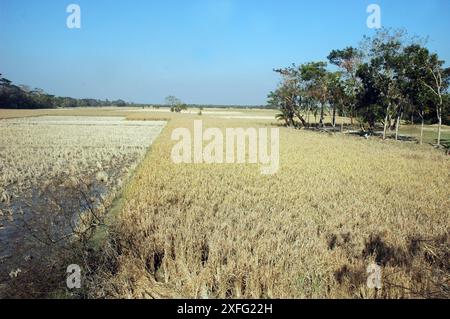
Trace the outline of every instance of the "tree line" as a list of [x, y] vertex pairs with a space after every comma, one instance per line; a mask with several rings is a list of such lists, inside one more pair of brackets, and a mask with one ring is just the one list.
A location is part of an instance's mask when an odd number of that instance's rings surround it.
[[113, 101], [87, 98], [79, 99], [68, 97], [62, 97], [49, 94], [43, 90], [38, 88], [32, 89], [28, 86], [24, 85], [15, 85], [9, 80], [3, 77], [0, 72], [0, 108], [19, 109], [59, 108], [69, 108], [91, 106], [91, 107], [110, 106], [115, 106], [124, 107], [122, 106], [132, 105], [120, 99]]
[[247, 109], [262, 108], [267, 107], [263, 105], [214, 105], [186, 104], [174, 96], [168, 96], [165, 100], [165, 104], [151, 104], [133, 103], [127, 102], [121, 99], [115, 100], [106, 100], [87, 98], [79, 99], [68, 97], [62, 97], [49, 94], [43, 90], [38, 88], [32, 89], [26, 85], [15, 85], [9, 80], [3, 77], [0, 72], [0, 108], [17, 109], [63, 108], [87, 107], [96, 107], [115, 106], [122, 107], [126, 106], [159, 108], [162, 107], [169, 107], [172, 112], [180, 112], [188, 108], [247, 108]]
[[337, 123], [337, 116], [349, 118], [351, 128], [357, 123], [361, 130], [371, 132], [380, 129], [385, 140], [388, 130], [395, 130], [395, 136], [397, 140], [400, 123], [407, 121], [413, 124], [418, 121], [421, 125], [420, 143], [422, 143], [424, 123], [437, 124], [437, 144], [441, 145], [441, 127], [443, 123], [449, 123], [450, 97], [448, 91], [450, 80], [450, 68], [445, 68], [445, 62], [424, 46], [423, 40], [409, 38], [404, 30], [381, 29], [372, 37], [365, 37], [358, 48], [349, 46], [343, 49], [332, 50], [325, 61], [311, 62], [273, 70], [281, 76], [281, 81], [277, 88], [268, 95], [268, 103], [281, 111], [278, 116], [287, 126], [296, 128], [311, 127], [310, 116], [314, 116], [317, 128], [325, 127], [324, 119], [326, 114], [331, 115], [331, 125], [334, 129], [338, 125], [343, 129], [344, 123]]

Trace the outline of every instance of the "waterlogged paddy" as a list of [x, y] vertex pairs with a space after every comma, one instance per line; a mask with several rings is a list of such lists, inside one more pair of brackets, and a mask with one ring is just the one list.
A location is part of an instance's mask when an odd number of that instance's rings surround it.
[[113, 194], [120, 189], [124, 180], [140, 161], [150, 146], [166, 124], [164, 121], [128, 121], [121, 117], [85, 117], [63, 116], [45, 116], [41, 117], [0, 120], [0, 276], [10, 271], [11, 261], [16, 258], [23, 259], [16, 249], [25, 239], [25, 230], [19, 227], [17, 220], [21, 216], [32, 216], [48, 209], [48, 185], [54, 183], [55, 179], [89, 180], [93, 183], [98, 195]]

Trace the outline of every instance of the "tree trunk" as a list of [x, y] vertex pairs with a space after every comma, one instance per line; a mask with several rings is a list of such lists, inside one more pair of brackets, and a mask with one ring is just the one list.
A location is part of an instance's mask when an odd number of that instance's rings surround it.
[[324, 108], [323, 103], [321, 103], [321, 107], [320, 122], [320, 127], [323, 127], [324, 125]]
[[442, 121], [441, 108], [439, 105], [437, 113], [438, 119], [438, 130], [437, 145], [440, 146], [441, 144], [441, 131]]
[[402, 114], [400, 114], [402, 113], [398, 114], [396, 121], [395, 134], [395, 139], [397, 142], [398, 138], [398, 133], [399, 129], [400, 121]]
[[295, 112], [295, 113], [297, 117], [301, 122], [304, 127], [306, 127], [306, 122], [302, 115], [301, 116], [300, 112]]
[[332, 125], [334, 129], [336, 125], [336, 107], [337, 106], [333, 105], [333, 110], [332, 121]]
[[291, 128], [296, 126], [295, 125], [295, 124], [292, 116], [291, 115], [287, 115], [285, 118], [286, 123], [287, 127]]
[[423, 139], [424, 123], [424, 117], [422, 113], [421, 118], [421, 124], [420, 139], [420, 145], [424, 144], [423, 143]]
[[388, 109], [386, 109], [386, 112], [384, 122], [383, 138], [384, 141], [386, 139], [386, 135], [388, 122]]

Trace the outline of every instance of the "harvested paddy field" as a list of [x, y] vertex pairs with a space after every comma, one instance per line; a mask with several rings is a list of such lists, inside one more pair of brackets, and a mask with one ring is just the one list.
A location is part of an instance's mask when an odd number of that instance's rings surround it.
[[[53, 195], [61, 196], [68, 211], [86, 208], [85, 202], [68, 207], [78, 198], [66, 195], [74, 186], [93, 193], [94, 203], [108, 199], [101, 196], [123, 190], [120, 205], [115, 206], [113, 223], [108, 226], [108, 236], [100, 244], [101, 256], [82, 264], [84, 268], [94, 265], [86, 279], [82, 296], [92, 298], [168, 298], [179, 297], [202, 298], [428, 298], [449, 296], [445, 286], [449, 279], [448, 251], [450, 246], [449, 157], [432, 146], [353, 136], [283, 128], [255, 111], [242, 112], [247, 118], [223, 118], [224, 114], [180, 114], [156, 112], [121, 111], [127, 118], [114, 116], [118, 111], [113, 110], [94, 111], [95, 117], [69, 116], [48, 116], [1, 121], [2, 190], [8, 203], [2, 202], [3, 222], [11, 217], [8, 213], [13, 206], [27, 211], [26, 201], [34, 202], [33, 216], [43, 216], [42, 207], [61, 208], [61, 201], [55, 206]], [[262, 176], [258, 164], [175, 164], [170, 157], [175, 141], [170, 136], [176, 128], [186, 128], [192, 132], [194, 120], [203, 120], [203, 128], [280, 128], [280, 167], [276, 175]], [[373, 263], [381, 265], [383, 273], [383, 287], [380, 291], [367, 288], [367, 267]], [[16, 267], [5, 266], [14, 258], [3, 258], [3, 277], [14, 277], [10, 282], [28, 282], [24, 272], [15, 277]], [[29, 251], [14, 248], [14, 254], [23, 265], [29, 257]], [[54, 284], [65, 289], [65, 268], [54, 269], [61, 276]], [[139, 161], [130, 180], [125, 179]], [[69, 177], [69, 182], [61, 181], [58, 176]], [[4, 227], [2, 240], [10, 231]], [[10, 255], [7, 248], [3, 250], [3, 257]]]
[[[120, 256], [115, 273], [105, 277], [100, 289], [95, 290], [94, 297], [156, 298], [167, 297], [210, 298], [372, 298], [445, 297], [449, 273], [448, 262], [450, 208], [449, 204], [450, 164], [448, 156], [430, 147], [398, 142], [280, 128], [280, 170], [273, 176], [261, 175], [257, 165], [243, 164], [175, 164], [169, 159], [174, 143], [170, 137], [173, 130], [182, 126], [192, 130], [194, 117], [175, 116], [169, 123], [136, 173], [124, 195], [124, 203], [114, 233], [113, 242], [120, 247]], [[233, 127], [271, 127], [270, 121], [254, 120], [248, 121], [204, 118], [204, 127], [228, 128]], [[383, 273], [383, 290], [376, 291], [367, 287], [367, 267], [374, 262], [381, 265]], [[146, 119], [146, 115], [132, 115], [133, 119]]]
[[[33, 257], [32, 247], [25, 247], [34, 239], [39, 238], [42, 242], [42, 236], [51, 241], [56, 242], [72, 231], [76, 222], [72, 217], [65, 221], [63, 213], [76, 215], [78, 211], [86, 210], [106, 201], [111, 201], [120, 191], [122, 186], [165, 125], [164, 121], [126, 121], [124, 117], [43, 116], [39, 117], [0, 120], [0, 279], [5, 280], [12, 271], [23, 268], [23, 263]], [[83, 191], [84, 198], [75, 195], [77, 191]], [[53, 224], [58, 230], [50, 229]]]

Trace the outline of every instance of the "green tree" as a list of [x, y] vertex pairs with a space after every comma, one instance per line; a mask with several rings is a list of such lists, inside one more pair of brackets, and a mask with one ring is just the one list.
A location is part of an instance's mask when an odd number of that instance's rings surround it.
[[344, 85], [345, 101], [345, 105], [343, 105], [343, 113], [348, 113], [352, 127], [353, 125], [353, 120], [357, 104], [357, 98], [358, 92], [361, 88], [361, 84], [357, 76], [357, 71], [362, 62], [363, 54], [360, 50], [353, 47], [347, 47], [342, 50], [332, 50], [328, 57], [327, 57], [330, 63], [339, 67], [342, 72], [342, 80]]
[[166, 105], [168, 105], [170, 109], [171, 112], [176, 112], [178, 113], [182, 111], [187, 109], [187, 105], [181, 102], [181, 100], [171, 95], [172, 96], [167, 96], [165, 99]]
[[325, 105], [328, 100], [328, 73], [326, 69], [327, 63], [325, 62], [309, 62], [301, 65], [299, 69], [299, 73], [303, 83], [304, 88], [304, 92], [313, 100], [319, 105], [320, 113], [320, 119], [319, 124], [322, 128], [324, 125], [324, 111]]
[[[392, 118], [396, 119], [396, 126], [398, 129], [399, 121], [398, 114], [401, 114], [401, 109], [403, 101], [401, 82], [399, 75], [399, 70], [401, 66], [401, 57], [405, 34], [403, 31], [393, 31], [382, 29], [372, 38], [366, 38], [365, 44], [367, 50], [366, 55], [371, 59], [359, 67], [357, 74], [362, 81], [365, 90], [362, 95], [362, 102], [370, 102], [369, 106], [377, 108], [381, 106], [383, 118], [379, 120], [383, 123], [383, 139], [386, 139], [387, 133], [387, 129], [392, 127]], [[381, 113], [377, 110], [370, 113], [377, 118]]]
[[423, 135], [425, 116], [430, 113], [436, 103], [436, 102], [430, 90], [424, 85], [424, 81], [429, 82], [429, 74], [424, 66], [427, 65], [427, 62], [430, 58], [429, 50], [417, 44], [406, 47], [403, 53], [404, 65], [405, 63], [404, 72], [407, 79], [407, 84], [405, 88], [406, 94], [410, 103], [410, 110], [418, 115], [421, 121], [421, 126], [419, 143], [423, 144]]
[[[329, 102], [331, 106], [332, 112], [332, 123], [333, 129], [336, 125], [336, 114], [338, 110], [342, 110], [340, 111], [345, 114], [344, 109], [346, 103], [349, 99], [346, 93], [345, 82], [342, 76], [342, 72], [330, 72], [328, 75], [328, 96]], [[343, 130], [343, 122], [340, 129]]]
[[442, 121], [444, 109], [444, 101], [445, 95], [449, 86], [450, 76], [450, 68], [444, 68], [443, 66], [445, 62], [438, 58], [437, 54], [432, 54], [423, 66], [427, 73], [428, 77], [422, 80], [423, 84], [430, 90], [437, 100], [436, 107], [436, 115], [438, 123], [437, 144], [439, 147], [441, 144], [441, 133]]
[[288, 127], [299, 127], [295, 119], [296, 118], [300, 121], [303, 126], [306, 126], [306, 122], [304, 116], [306, 99], [303, 93], [301, 85], [302, 81], [299, 70], [294, 64], [287, 68], [273, 70], [282, 76], [282, 80], [277, 89], [269, 94], [268, 99], [268, 104], [279, 109], [281, 113], [277, 115], [277, 119], [283, 119]]

